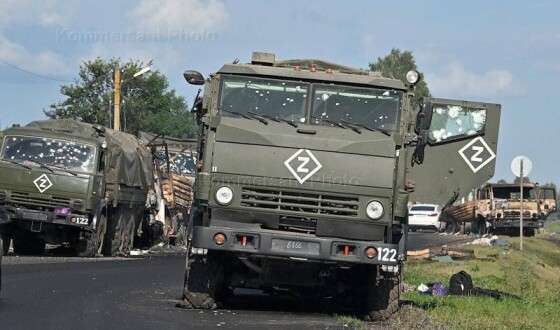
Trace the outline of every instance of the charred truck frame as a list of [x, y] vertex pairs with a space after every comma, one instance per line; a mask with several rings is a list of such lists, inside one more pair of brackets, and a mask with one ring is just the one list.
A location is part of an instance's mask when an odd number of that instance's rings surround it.
[[[198, 98], [193, 108], [199, 119], [198, 162], [183, 299], [181, 305], [188, 308], [215, 308], [236, 288], [255, 288], [272, 291], [282, 287], [306, 296], [335, 298], [370, 320], [387, 318], [397, 311], [402, 281], [403, 262], [406, 258], [408, 194], [415, 185], [407, 181], [407, 170], [413, 162], [421, 169], [424, 158], [437, 155], [438, 146], [454, 147], [453, 154], [439, 155], [450, 160], [461, 159], [459, 150], [475, 139], [488, 135], [494, 144], [490, 152], [494, 155], [500, 107], [457, 101], [429, 100], [421, 111], [411, 103], [414, 85], [420, 78], [418, 72], [412, 71], [407, 74], [408, 84], [373, 73], [320, 60], [275, 61], [274, 54], [254, 53], [251, 64], [227, 64], [207, 79], [194, 70], [183, 74], [190, 84], [205, 85], [203, 97]], [[430, 135], [429, 127], [433, 117], [444, 129], [447, 123], [461, 118], [470, 120], [468, 130], [455, 130], [454, 134]], [[462, 160], [456, 172], [468, 180], [465, 191], [484, 183], [488, 174], [475, 175]], [[457, 110], [455, 118], [431, 112], [437, 103], [442, 108]], [[433, 177], [435, 191], [441, 191], [437, 177]], [[429, 175], [436, 169], [430, 168], [417, 175]], [[493, 168], [493, 158], [483, 165]], [[479, 115], [475, 126], [473, 113]]]
[[4, 240], [4, 253], [13, 239], [14, 252], [21, 254], [37, 254], [45, 250], [45, 244], [66, 244], [77, 249], [78, 253], [83, 256], [127, 254], [132, 248], [136, 236], [140, 232], [147, 199], [147, 192], [152, 183], [151, 154], [134, 136], [102, 127], [69, 120], [34, 121], [23, 127], [17, 125], [4, 131], [0, 141], [0, 234]]

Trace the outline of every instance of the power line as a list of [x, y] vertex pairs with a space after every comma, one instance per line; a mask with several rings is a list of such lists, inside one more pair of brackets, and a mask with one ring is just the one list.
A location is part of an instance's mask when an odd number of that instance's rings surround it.
[[29, 71], [21, 68], [17, 66], [0, 59], [0, 63], [1, 62], [15, 69], [30, 75], [44, 79], [61, 82], [72, 82], [74, 81], [54, 78], [52, 77], [46, 76]]

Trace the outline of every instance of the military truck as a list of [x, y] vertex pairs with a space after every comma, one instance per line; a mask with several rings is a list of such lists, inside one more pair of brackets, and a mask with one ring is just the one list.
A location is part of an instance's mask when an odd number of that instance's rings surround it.
[[4, 131], [0, 149], [0, 233], [4, 241], [4, 253], [12, 240], [15, 254], [37, 254], [43, 252], [46, 244], [64, 244], [74, 248], [83, 256], [126, 254], [130, 251], [141, 226], [147, 198], [147, 192], [152, 183], [151, 158], [149, 151], [134, 136], [97, 125], [92, 125], [70, 120], [47, 120], [32, 122], [23, 127], [16, 125]]
[[523, 228], [526, 235], [534, 235], [535, 229], [542, 228], [544, 223], [540, 210], [541, 208], [538, 196], [538, 185], [530, 182], [523, 183], [523, 198], [521, 199], [520, 185], [516, 183], [489, 183], [484, 185], [478, 189], [476, 189], [469, 200], [463, 200], [455, 205], [451, 206], [444, 211], [454, 223], [456, 226], [460, 223], [472, 223], [475, 232], [482, 234], [489, 230], [495, 233], [501, 233], [511, 235], [519, 235], [520, 231], [521, 209], [521, 200], [523, 200]]
[[553, 213], [557, 213], [557, 204], [556, 189], [553, 187], [545, 187], [539, 186], [537, 190], [538, 192], [538, 196], [540, 207], [540, 214], [542, 219], [546, 219]]
[[[498, 105], [436, 99], [425, 100], [421, 108], [411, 102], [414, 88], [420, 77], [417, 71], [407, 73], [408, 83], [350, 67], [319, 60], [298, 60], [276, 61], [274, 54], [254, 53], [250, 64], [229, 63], [205, 79], [198, 71], [185, 71], [184, 76], [189, 84], [204, 85], [204, 92], [194, 108], [200, 123], [198, 145], [199, 164], [195, 182], [195, 199], [193, 207], [183, 297], [179, 307], [207, 309], [216, 308], [237, 288], [250, 288], [273, 292], [286, 289], [301, 297], [331, 298], [369, 320], [386, 319], [396, 312], [402, 288], [403, 263], [407, 254], [407, 201], [414, 184], [406, 179], [412, 163], [421, 170], [424, 158], [434, 157], [434, 164], [415, 173], [432, 177], [431, 190], [438, 196], [444, 179], [438, 176], [441, 164], [461, 163], [454, 174], [462, 177], [463, 190], [468, 191], [486, 181], [487, 172], [471, 171], [462, 158], [483, 157], [477, 148], [481, 144], [490, 145], [488, 152], [495, 156], [500, 109]], [[478, 170], [488, 170], [495, 165], [493, 158], [476, 165]], [[458, 119], [463, 120], [462, 129], [456, 129]]]

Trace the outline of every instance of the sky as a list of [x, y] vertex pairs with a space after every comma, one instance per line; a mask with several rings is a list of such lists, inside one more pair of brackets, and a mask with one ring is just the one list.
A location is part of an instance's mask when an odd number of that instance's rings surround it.
[[529, 177], [539, 183], [554, 182], [560, 184], [560, 96], [558, 83], [560, 79], [560, 1], [493, 1], [489, 0], [451, 1], [372, 1], [305, 1], [285, 0], [281, 2], [246, 0], [159, 0], [86, 1], [66, 0], [0, 0], [0, 128], [46, 118], [42, 112], [51, 104], [64, 99], [60, 92], [60, 85], [72, 82], [82, 62], [100, 57], [153, 62], [152, 68], [166, 75], [172, 88], [189, 100], [194, 98], [196, 89], [186, 84], [182, 76], [184, 70], [193, 69], [207, 75], [236, 59], [249, 63], [252, 51], [274, 52], [277, 59], [317, 58], [361, 68], [389, 54], [392, 48], [411, 51], [434, 97], [498, 103], [502, 105], [502, 111], [495, 182], [500, 179], [513, 180], [510, 163], [519, 154], [532, 159], [533, 170]]

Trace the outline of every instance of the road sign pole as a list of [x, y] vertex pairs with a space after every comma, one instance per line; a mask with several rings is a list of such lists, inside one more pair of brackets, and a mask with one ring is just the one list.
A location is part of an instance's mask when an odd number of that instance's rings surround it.
[[523, 180], [524, 176], [523, 169], [523, 159], [521, 159], [520, 162], [520, 213], [520, 251], [523, 251], [523, 212], [524, 214], [523, 207], [523, 199], [524, 201], [523, 194]]

